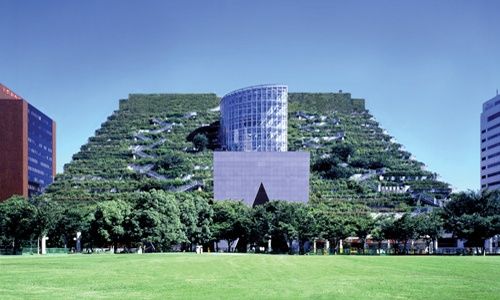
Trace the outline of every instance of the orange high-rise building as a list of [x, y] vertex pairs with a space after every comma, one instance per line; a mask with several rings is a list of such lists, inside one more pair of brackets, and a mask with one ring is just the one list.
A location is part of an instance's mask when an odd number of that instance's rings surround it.
[[56, 171], [55, 133], [56, 129], [55, 122], [8, 88], [0, 83], [0, 202], [14, 195], [29, 197], [42, 193], [47, 186], [53, 181]]

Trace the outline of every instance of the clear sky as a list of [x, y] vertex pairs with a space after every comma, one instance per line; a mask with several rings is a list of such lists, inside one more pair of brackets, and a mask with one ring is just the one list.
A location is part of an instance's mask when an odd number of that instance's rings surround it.
[[291, 91], [348, 91], [355, 97], [365, 98], [368, 108], [385, 129], [432, 170], [459, 190], [479, 188], [479, 116], [483, 102], [495, 96], [495, 90], [500, 87], [500, 1], [398, 1], [110, 1], [91, 0], [81, 1], [0, 0], [0, 82], [11, 88], [55, 120], [58, 126], [58, 172], [118, 106], [118, 100], [132, 93], [187, 92], [214, 92], [221, 96], [230, 90], [261, 83], [285, 83]]

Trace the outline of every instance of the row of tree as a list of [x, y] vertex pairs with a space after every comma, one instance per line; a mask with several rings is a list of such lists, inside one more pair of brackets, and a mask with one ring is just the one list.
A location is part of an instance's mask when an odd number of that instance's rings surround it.
[[28, 201], [21, 197], [14, 197], [0, 204], [0, 247], [18, 253], [27, 241], [39, 241], [42, 236], [50, 236], [49, 244], [53, 247], [75, 247], [76, 232], [81, 232], [83, 246], [90, 250], [109, 246], [129, 248], [145, 245], [152, 251], [169, 251], [175, 246], [187, 251], [192, 250], [194, 245], [213, 247], [215, 241], [226, 240], [230, 246], [238, 238], [237, 250], [245, 252], [248, 244], [258, 248], [271, 240], [273, 251], [283, 253], [292, 251], [292, 242], [297, 241], [300, 253], [306, 252], [306, 244], [314, 240], [328, 241], [337, 252], [341, 241], [349, 237], [356, 237], [362, 246], [367, 239], [381, 246], [383, 240], [392, 240], [401, 253], [406, 253], [410, 242], [417, 239], [425, 240], [429, 245], [445, 231], [451, 233], [457, 238], [465, 239], [472, 245], [483, 247], [486, 239], [500, 233], [500, 194], [496, 192], [475, 193], [471, 192], [456, 194], [444, 208], [418, 214], [407, 213], [399, 217], [392, 215], [381, 215], [376, 217], [365, 207], [345, 202], [324, 203], [316, 205], [281, 201], [274, 201], [252, 208], [239, 201], [210, 201], [204, 193], [171, 193], [153, 190], [149, 192], [131, 193], [125, 198], [93, 203], [69, 203], [53, 202], [43, 196]]

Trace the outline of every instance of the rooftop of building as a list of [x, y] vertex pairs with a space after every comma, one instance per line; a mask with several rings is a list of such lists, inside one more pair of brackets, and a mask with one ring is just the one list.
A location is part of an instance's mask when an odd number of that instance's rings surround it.
[[0, 100], [22, 100], [23, 98], [12, 91], [12, 90], [0, 83]]
[[19, 100], [19, 101], [27, 103], [27, 104], [37, 115], [42, 116], [53, 121], [53, 119], [49, 116], [37, 108], [32, 104], [30, 103], [25, 99], [11, 90], [11, 89], [0, 83], [0, 100]]
[[491, 108], [492, 107], [497, 105], [500, 104], [500, 95], [498, 93], [498, 89], [496, 95], [496, 96], [487, 101], [483, 103], [483, 112]]
[[235, 90], [232, 91], [224, 95], [221, 99], [221, 100], [226, 97], [230, 96], [237, 93], [243, 92], [249, 90], [260, 89], [265, 88], [276, 87], [287, 88], [288, 90], [288, 86], [283, 84], [262, 84], [258, 85], [255, 85], [242, 88]]

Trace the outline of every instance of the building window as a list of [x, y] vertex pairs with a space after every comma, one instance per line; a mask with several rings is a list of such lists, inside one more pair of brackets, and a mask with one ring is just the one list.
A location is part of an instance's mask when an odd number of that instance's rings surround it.
[[498, 118], [499, 116], [500, 118], [500, 112], [498, 112], [488, 117], [487, 120], [489, 122], [493, 120]]

